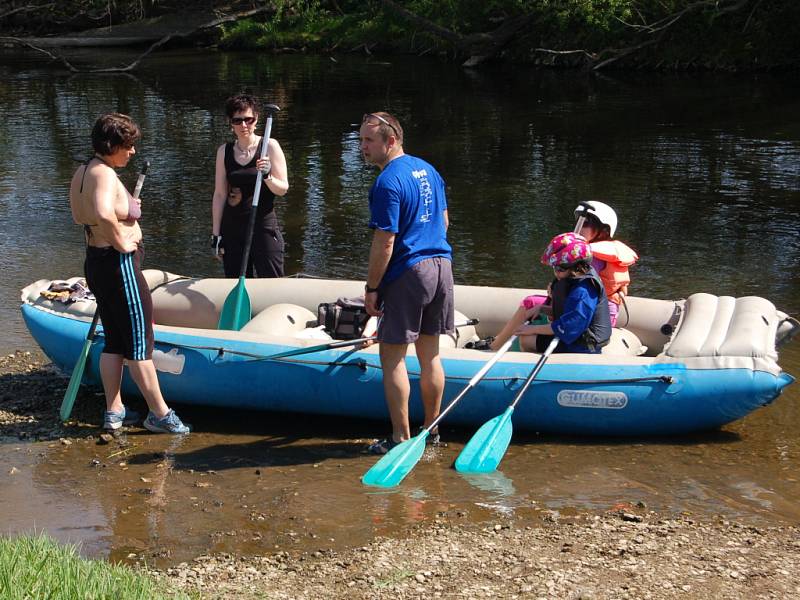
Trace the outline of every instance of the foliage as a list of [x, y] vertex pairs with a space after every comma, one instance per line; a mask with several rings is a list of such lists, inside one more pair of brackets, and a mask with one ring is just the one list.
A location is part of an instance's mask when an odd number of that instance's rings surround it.
[[101, 561], [86, 560], [77, 555], [76, 546], [60, 546], [45, 535], [41, 534], [34, 536], [24, 536], [12, 539], [0, 539], [0, 598], [7, 600], [26, 600], [31, 598], [80, 599], [114, 598], [118, 600], [153, 600], [171, 598], [188, 598], [184, 595], [166, 590], [155, 581], [125, 566], [114, 565]]
[[[270, 10], [254, 18], [221, 27], [218, 43], [223, 48], [292, 50], [439, 53], [460, 60], [469, 57], [474, 40], [486, 40], [504, 24], [525, 19], [525, 27], [500, 49], [499, 57], [506, 60], [563, 65], [591, 65], [611, 57], [625, 57], [616, 66], [749, 69], [800, 64], [800, 3], [783, 0], [515, 0], [393, 0], [393, 4], [427, 21], [431, 26], [403, 17], [384, 0], [229, 0], [224, 8], [226, 12], [262, 5]], [[71, 13], [83, 15], [83, 22], [93, 18], [95, 25], [131, 20], [174, 10], [209, 10], [205, 2], [191, 8], [174, 0], [64, 0], [55, 4], [44, 0], [31, 0], [31, 4], [48, 2], [46, 10], [22, 13], [0, 22], [5, 27], [12, 18], [18, 24], [36, 14], [37, 24], [50, 13], [54, 24]], [[432, 30], [438, 26], [452, 33], [445, 37]], [[222, 9], [223, 0], [208, 0]]]
[[[583, 63], [591, 53], [599, 60], [615, 55], [612, 49], [647, 48], [631, 55], [627, 64], [674, 67], [744, 68], [797, 63], [800, 46], [800, 3], [787, 3], [780, 0], [754, 0], [730, 10], [731, 0], [702, 4], [680, 0], [395, 0], [395, 4], [430, 22], [461, 36], [490, 33], [506, 21], [532, 16], [531, 25], [501, 51], [507, 60], [551, 62], [557, 64]], [[426, 28], [405, 20], [378, 0], [363, 2], [344, 0], [275, 0], [275, 14], [266, 22], [235, 25], [225, 31], [220, 42], [223, 47], [289, 47], [320, 50], [368, 48], [372, 51], [405, 52], [437, 52], [463, 56], [464, 50]], [[535, 50], [542, 47], [556, 51], [584, 50], [587, 54], [560, 60]]]

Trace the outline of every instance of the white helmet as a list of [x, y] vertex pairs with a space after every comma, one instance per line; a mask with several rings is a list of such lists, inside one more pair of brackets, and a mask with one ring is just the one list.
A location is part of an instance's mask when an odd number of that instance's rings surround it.
[[603, 224], [608, 226], [610, 230], [610, 236], [613, 237], [617, 227], [618, 220], [615, 211], [608, 205], [602, 202], [596, 201], [585, 201], [580, 203], [574, 212], [575, 218], [577, 219], [588, 214], [592, 215]]

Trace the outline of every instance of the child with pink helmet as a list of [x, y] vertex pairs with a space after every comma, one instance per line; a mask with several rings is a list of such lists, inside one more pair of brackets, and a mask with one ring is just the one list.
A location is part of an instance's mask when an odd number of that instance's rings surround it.
[[[525, 298], [515, 314], [491, 344], [489, 349], [496, 350], [513, 334], [519, 336], [520, 348], [526, 351], [544, 352], [555, 334], [561, 340], [554, 352], [599, 353], [602, 346], [607, 344], [611, 334], [611, 325], [605, 287], [597, 273], [591, 266], [592, 254], [590, 246], [581, 235], [570, 232], [556, 235], [548, 245], [541, 257], [542, 264], [554, 268], [555, 278], [549, 287], [550, 305], [531, 297]], [[548, 311], [553, 319], [551, 323], [532, 325], [522, 324], [538, 315], [540, 311]]]

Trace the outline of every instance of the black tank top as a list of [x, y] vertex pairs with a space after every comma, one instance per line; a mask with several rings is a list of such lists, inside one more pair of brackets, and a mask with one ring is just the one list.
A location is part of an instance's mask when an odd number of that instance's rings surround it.
[[[227, 179], [230, 186], [241, 190], [242, 199], [237, 206], [231, 206], [227, 201], [224, 210], [225, 214], [237, 218], [245, 218], [249, 216], [252, 204], [258, 172], [256, 165], [257, 158], [260, 156], [263, 137], [252, 159], [245, 165], [241, 165], [234, 160], [233, 142], [226, 143], [224, 163]], [[259, 204], [257, 208], [257, 218], [260, 219], [273, 212], [275, 195], [269, 189], [264, 180], [259, 200]]]

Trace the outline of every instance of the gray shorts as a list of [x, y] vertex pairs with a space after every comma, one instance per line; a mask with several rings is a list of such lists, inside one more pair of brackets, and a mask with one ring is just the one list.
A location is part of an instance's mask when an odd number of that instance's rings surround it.
[[423, 260], [409, 268], [397, 279], [388, 284], [382, 291], [383, 309], [384, 315], [379, 324], [377, 335], [379, 341], [391, 344], [414, 343], [420, 334], [435, 335], [454, 333], [454, 305], [453, 282], [451, 261], [445, 258], [436, 257]]

